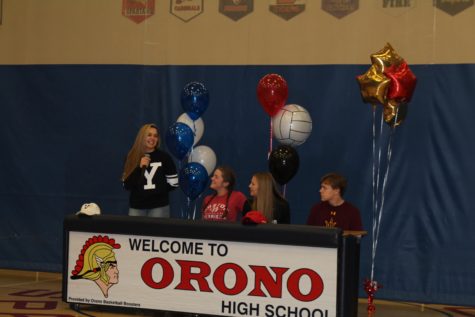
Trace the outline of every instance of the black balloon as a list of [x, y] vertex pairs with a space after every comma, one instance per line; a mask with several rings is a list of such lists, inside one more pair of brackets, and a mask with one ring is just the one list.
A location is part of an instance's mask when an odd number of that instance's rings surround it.
[[290, 146], [286, 145], [281, 145], [272, 151], [269, 157], [269, 170], [272, 175], [276, 181], [281, 185], [283, 185], [287, 183], [294, 177], [298, 170], [299, 166], [299, 158], [298, 154], [296, 150]]

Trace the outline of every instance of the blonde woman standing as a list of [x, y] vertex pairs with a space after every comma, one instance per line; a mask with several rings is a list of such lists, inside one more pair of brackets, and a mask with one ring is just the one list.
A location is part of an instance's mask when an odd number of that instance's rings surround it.
[[124, 168], [122, 180], [125, 189], [130, 191], [129, 206], [129, 216], [170, 217], [169, 198], [169, 191], [178, 187], [178, 177], [175, 165], [171, 156], [167, 153], [159, 149], [160, 143], [160, 136], [158, 128], [153, 124], [146, 124], [142, 126], [137, 135], [134, 144], [128, 153]]

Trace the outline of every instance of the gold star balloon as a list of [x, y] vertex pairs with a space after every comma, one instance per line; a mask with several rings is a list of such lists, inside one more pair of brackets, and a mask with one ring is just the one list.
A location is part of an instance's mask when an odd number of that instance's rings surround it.
[[407, 115], [408, 108], [408, 104], [405, 102], [398, 102], [392, 99], [389, 99], [384, 106], [383, 111], [384, 121], [391, 127], [395, 127], [399, 126], [403, 122]]
[[388, 42], [384, 47], [384, 48], [379, 51], [375, 53], [370, 55], [372, 63], [376, 67], [379, 72], [385, 72], [386, 68], [393, 66], [397, 66], [403, 62], [403, 60]]
[[391, 127], [397, 127], [403, 122], [407, 114], [408, 104], [416, 87], [417, 79], [410, 69], [404, 59], [399, 56], [391, 45], [388, 43], [379, 51], [370, 55], [372, 63], [369, 69], [365, 74], [357, 76], [357, 80], [360, 86], [360, 92], [364, 102], [370, 103], [374, 106], [379, 103], [383, 106], [383, 117], [385, 122]]
[[386, 96], [389, 84], [390, 84], [391, 80], [382, 73], [378, 71], [376, 66], [372, 65], [366, 73], [362, 75], [357, 76], [357, 80], [360, 86], [360, 91], [363, 101], [367, 103], [375, 104], [379, 103], [384, 105], [386, 102]]

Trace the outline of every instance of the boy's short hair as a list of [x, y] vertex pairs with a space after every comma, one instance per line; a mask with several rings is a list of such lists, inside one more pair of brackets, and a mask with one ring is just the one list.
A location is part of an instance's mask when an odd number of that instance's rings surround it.
[[327, 174], [322, 177], [321, 176], [320, 184], [326, 183], [330, 185], [333, 189], [340, 189], [340, 195], [343, 196], [345, 192], [347, 185], [347, 179], [343, 176], [337, 173], [332, 172]]

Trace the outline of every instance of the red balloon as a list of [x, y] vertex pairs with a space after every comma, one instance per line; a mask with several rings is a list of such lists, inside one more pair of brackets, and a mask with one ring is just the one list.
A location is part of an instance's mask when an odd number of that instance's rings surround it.
[[257, 96], [260, 103], [266, 112], [271, 116], [276, 115], [279, 110], [284, 106], [287, 100], [288, 94], [288, 87], [286, 82], [284, 78], [277, 74], [268, 74], [261, 78], [257, 87]]
[[411, 98], [415, 88], [417, 80], [415, 75], [414, 75], [405, 61], [399, 65], [387, 68], [384, 73], [387, 77], [391, 79], [391, 82], [388, 88], [387, 95], [387, 99], [391, 99], [395, 100], [399, 102], [403, 102], [408, 103]]

